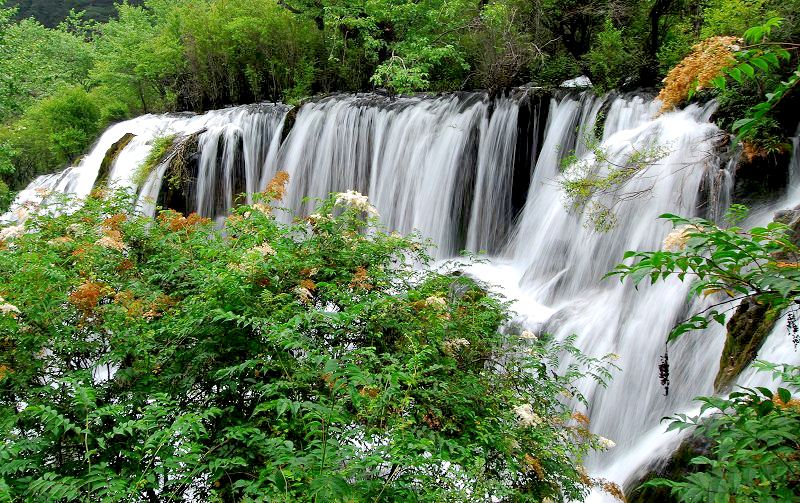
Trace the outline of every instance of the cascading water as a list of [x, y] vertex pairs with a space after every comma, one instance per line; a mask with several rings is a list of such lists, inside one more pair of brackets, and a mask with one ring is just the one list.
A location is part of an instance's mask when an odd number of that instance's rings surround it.
[[[177, 143], [196, 135], [192, 175], [188, 181], [186, 210], [221, 219], [234, 203], [236, 194], [245, 193], [247, 202], [279, 169], [289, 172], [291, 181], [283, 203], [301, 214], [311, 209], [302, 199], [355, 188], [368, 195], [388, 227], [405, 233], [416, 229], [437, 245], [437, 257], [452, 257], [461, 249], [490, 251], [492, 262], [471, 266], [471, 273], [501, 287], [514, 300], [520, 323], [562, 339], [576, 333], [578, 346], [590, 355], [618, 354], [621, 369], [607, 388], [586, 382], [581, 390], [589, 400], [588, 414], [594, 431], [615, 441], [618, 447], [589, 459], [591, 472], [625, 484], [653, 456], [668, 454], [678, 439], [663, 433], [659, 418], [688, 407], [693, 396], [712, 393], [723, 337], [721, 327], [682, 339], [669, 348], [672, 368], [670, 395], [664, 396], [657, 367], [668, 331], [674, 323], [703, 305], [687, 305], [688, 286], [675, 282], [634, 288], [613, 279], [601, 280], [628, 249], [658, 249], [670, 226], [656, 218], [663, 212], [718, 218], [730, 200], [731, 169], [721, 169], [716, 153], [721, 132], [709, 122], [711, 108], [689, 107], [685, 110], [658, 115], [659, 104], [641, 97], [596, 97], [591, 94], [569, 94], [546, 100], [524, 93], [493, 98], [481, 94], [389, 98], [372, 95], [335, 96], [301, 106], [287, 136], [283, 130], [288, 108], [282, 105], [246, 106], [195, 115], [145, 116], [110, 127], [79, 166], [36, 179], [17, 199], [16, 207], [42, 196], [44, 189], [87, 195], [96, 180], [106, 154], [126, 133], [135, 135], [116, 156], [107, 176], [112, 183], [137, 189], [140, 210], [152, 215], [163, 192], [174, 149], [143, 181], [137, 173], [157, 137], [175, 133]], [[610, 195], [594, 197], [584, 211], [568, 211], [559, 181], [563, 156], [574, 150], [586, 169], [602, 173], [609, 164], [594, 155], [599, 147], [610, 164], [623, 164], [634, 152], [652, 148], [663, 152], [663, 158], [621, 186], [622, 204]], [[612, 206], [618, 219], [609, 232], [599, 234], [584, 224], [592, 202]]]
[[210, 216], [222, 215], [232, 206], [234, 195], [241, 192], [256, 192], [273, 137], [279, 137], [288, 107], [279, 104], [235, 107], [199, 115], [187, 114], [147, 115], [119, 123], [107, 129], [85, 157], [76, 165], [56, 174], [40, 176], [18, 195], [12, 206], [10, 214], [21, 207], [38, 205], [49, 192], [69, 193], [81, 198], [87, 196], [97, 181], [110, 150], [128, 134], [131, 138], [113, 158], [107, 176], [109, 185], [134, 189], [140, 194], [139, 207], [151, 215], [154, 210], [166, 167], [162, 162], [142, 182], [140, 170], [156, 139], [169, 136], [179, 137], [198, 133], [201, 146], [197, 182], [196, 199], [189, 209]]

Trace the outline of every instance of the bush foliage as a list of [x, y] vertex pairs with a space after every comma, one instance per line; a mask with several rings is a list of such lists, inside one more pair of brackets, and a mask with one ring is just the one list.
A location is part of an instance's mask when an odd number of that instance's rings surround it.
[[[109, 501], [289, 501], [487, 501], [494, 497], [518, 501], [579, 499], [592, 483], [579, 464], [588, 449], [610, 445], [589, 432], [587, 419], [564, 404], [563, 395], [581, 398], [573, 384], [587, 373], [599, 379], [608, 378], [607, 362], [581, 356], [567, 344], [547, 344], [528, 333], [502, 333], [509, 315], [506, 304], [481, 284], [454, 271], [415, 268], [428, 260], [425, 245], [415, 238], [383, 233], [369, 215], [375, 212], [363, 196], [350, 192], [319, 203], [316, 214], [287, 226], [276, 222], [273, 205], [284, 189], [279, 179], [251, 206], [237, 206], [221, 230], [200, 217], [163, 210], [155, 221], [133, 214], [129, 195], [97, 190], [77, 208], [75, 201], [59, 202], [19, 226], [4, 228], [0, 264], [0, 492], [14, 500], [69, 501], [94, 497]], [[572, 351], [579, 363], [558, 375], [555, 354]]]

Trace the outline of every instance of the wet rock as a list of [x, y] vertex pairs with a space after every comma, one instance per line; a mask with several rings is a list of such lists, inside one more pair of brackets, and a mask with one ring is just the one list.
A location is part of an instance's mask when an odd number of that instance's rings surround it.
[[136, 135], [132, 133], [126, 133], [108, 149], [101, 163], [99, 170], [96, 184], [98, 185], [105, 184], [109, 175], [111, 167], [118, 156], [125, 147], [134, 139]]
[[751, 299], [744, 299], [739, 305], [727, 325], [727, 335], [720, 362], [720, 368], [714, 383], [715, 392], [720, 393], [729, 387], [735, 377], [754, 360], [764, 342], [774, 326], [780, 314], [779, 310], [772, 309], [765, 305], [759, 304]]

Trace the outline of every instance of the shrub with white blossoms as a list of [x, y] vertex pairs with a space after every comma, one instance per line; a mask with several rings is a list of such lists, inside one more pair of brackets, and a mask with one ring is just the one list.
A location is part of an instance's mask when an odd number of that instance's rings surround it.
[[617, 445], [614, 441], [607, 438], [601, 436], [600, 438], [599, 436], [598, 443], [599, 447], [603, 450], [608, 450], [613, 448]]
[[336, 194], [335, 199], [335, 204], [338, 206], [345, 206], [353, 208], [360, 211], [363, 211], [371, 215], [379, 216], [377, 209], [371, 205], [367, 196], [353, 190], [348, 191]]
[[463, 338], [455, 338], [443, 342], [443, 351], [447, 354], [452, 356], [462, 349], [466, 348], [470, 346], [470, 342]]
[[20, 224], [6, 227], [0, 230], [0, 241], [3, 241], [14, 238], [19, 237], [24, 234], [25, 230], [24, 225]]
[[[13, 305], [0, 298], [0, 343], [0, 372], [0, 385], [14, 393], [0, 394], [0, 406], [8, 413], [0, 425], [6, 466], [25, 466], [24, 476], [0, 477], [9, 501], [85, 500], [110, 493], [115, 500], [240, 501], [256, 496], [271, 501], [491, 501], [490, 494], [506, 501], [581, 500], [592, 483], [578, 468], [584, 455], [598, 444], [570, 428], [572, 407], [561, 398], [588, 374], [581, 371], [558, 372], [557, 359], [573, 342], [528, 344], [503, 330], [511, 318], [507, 304], [474, 278], [424, 266], [431, 261], [417, 236], [402, 236], [364, 222], [374, 211], [365, 196], [351, 191], [318, 202], [311, 211], [313, 222], [296, 218], [285, 224], [267, 209], [284, 190], [273, 183], [260, 204], [236, 206], [220, 230], [211, 220], [166, 210], [153, 219], [134, 212], [134, 199], [108, 195], [90, 198], [73, 212], [49, 211], [28, 218], [25, 237], [0, 249], [0, 294], [13, 295]], [[585, 372], [599, 376], [603, 363], [586, 357]], [[99, 364], [109, 369], [106, 379], [93, 379]]]
[[7, 316], [16, 317], [16, 315], [20, 313], [20, 311], [17, 306], [7, 302], [3, 297], [0, 297], [0, 314]]
[[520, 426], [531, 427], [541, 424], [542, 420], [533, 410], [533, 407], [529, 404], [526, 403], [518, 406], [513, 409], [518, 418]]
[[675, 227], [664, 239], [662, 245], [663, 250], [675, 252], [684, 250], [688, 241], [693, 233], [697, 232], [701, 229], [694, 225], [681, 225], [683, 226]]

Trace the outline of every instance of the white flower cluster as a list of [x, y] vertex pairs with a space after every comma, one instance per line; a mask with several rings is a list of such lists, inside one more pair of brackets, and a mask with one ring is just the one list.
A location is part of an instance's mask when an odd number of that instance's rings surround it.
[[370, 204], [368, 197], [354, 190], [349, 191], [336, 194], [335, 204], [339, 206], [348, 206], [375, 216], [379, 216], [379, 215], [375, 207]]
[[298, 296], [301, 302], [305, 304], [309, 304], [313, 299], [313, 293], [307, 288], [297, 286], [299, 287], [294, 288], [294, 291]]
[[520, 338], [526, 340], [534, 341], [535, 342], [538, 338], [535, 333], [531, 332], [533, 331], [526, 330], [520, 334]]
[[443, 349], [445, 353], [452, 356], [454, 354], [462, 348], [470, 347], [470, 342], [463, 338], [457, 338], [448, 340], [443, 343]]
[[534, 412], [532, 406], [529, 404], [523, 404], [514, 408], [514, 411], [518, 418], [519, 424], [523, 426], [529, 427], [536, 426], [542, 423], [542, 419]]
[[14, 226], [10, 226], [0, 229], [0, 240], [4, 241], [10, 239], [18, 237], [24, 234], [24, 225], [16, 225]]
[[601, 436], [598, 440], [599, 447], [603, 450], [608, 450], [613, 448], [617, 445], [616, 444], [615, 442], [607, 438]]
[[665, 238], [662, 245], [663, 250], [676, 252], [685, 249], [687, 243], [690, 237], [690, 232], [695, 232], [699, 230], [695, 225], [684, 225], [679, 227], [674, 228]]
[[254, 247], [253, 250], [263, 256], [270, 256], [275, 254], [275, 250], [266, 242], [261, 245]]
[[4, 298], [0, 297], [0, 314], [4, 315], [8, 315], [12, 317], [17, 317], [15, 316], [21, 312], [15, 305], [6, 302]]

